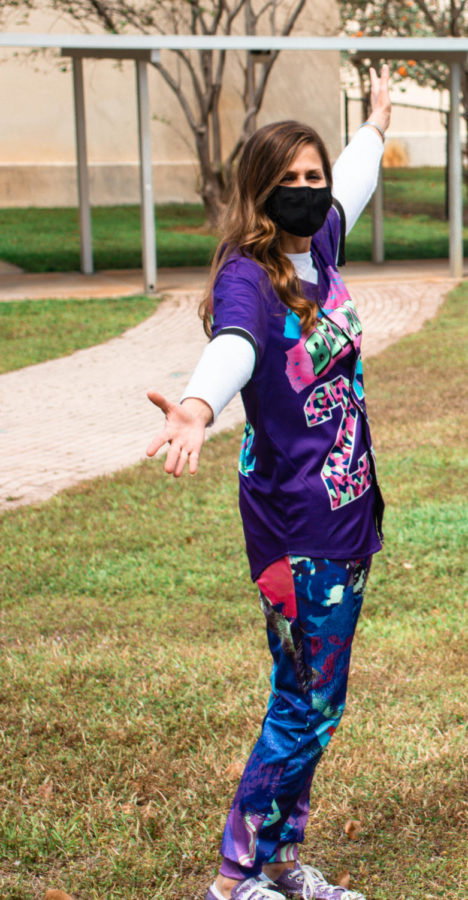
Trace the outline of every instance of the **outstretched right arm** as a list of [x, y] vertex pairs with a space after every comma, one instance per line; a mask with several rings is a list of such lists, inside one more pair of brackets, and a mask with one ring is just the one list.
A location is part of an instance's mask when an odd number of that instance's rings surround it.
[[179, 404], [171, 403], [157, 392], [148, 392], [148, 398], [166, 414], [166, 427], [156, 437], [147, 450], [148, 456], [153, 456], [166, 442], [170, 445], [165, 464], [165, 471], [179, 477], [188, 461], [189, 473], [194, 474], [197, 469], [199, 456], [204, 440], [206, 426], [212, 423], [237, 392], [245, 386], [252, 376], [256, 365], [261, 359], [268, 332], [268, 322], [265, 302], [260, 282], [263, 272], [257, 264], [245, 258], [238, 258], [227, 264], [217, 279], [214, 306], [213, 338], [205, 349]]

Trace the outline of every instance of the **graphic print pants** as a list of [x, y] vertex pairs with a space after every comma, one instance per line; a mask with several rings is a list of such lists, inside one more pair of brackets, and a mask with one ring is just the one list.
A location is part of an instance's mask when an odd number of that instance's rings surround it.
[[258, 580], [261, 604], [266, 618], [268, 640], [273, 659], [270, 697], [260, 736], [249, 758], [231, 807], [223, 835], [221, 873], [228, 877], [242, 879], [259, 874], [265, 862], [294, 860], [297, 855], [297, 845], [304, 840], [304, 831], [308, 816], [310, 788], [316, 766], [344, 711], [352, 641], [361, 607], [371, 558], [355, 560], [321, 560], [290, 555], [268, 566]]

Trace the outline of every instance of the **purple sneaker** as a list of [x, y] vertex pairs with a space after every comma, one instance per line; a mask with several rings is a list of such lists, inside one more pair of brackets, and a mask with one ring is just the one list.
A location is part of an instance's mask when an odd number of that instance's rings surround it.
[[298, 864], [297, 868], [285, 870], [275, 881], [275, 885], [291, 900], [366, 900], [360, 892], [347, 890], [346, 888], [329, 884], [319, 870], [307, 865]]
[[[284, 894], [278, 891], [276, 884], [262, 877], [251, 877], [238, 883], [233, 889], [231, 895], [231, 900], [285, 900]], [[208, 890], [205, 896], [205, 900], [220, 900], [220, 895], [218, 891], [214, 892], [214, 884]]]

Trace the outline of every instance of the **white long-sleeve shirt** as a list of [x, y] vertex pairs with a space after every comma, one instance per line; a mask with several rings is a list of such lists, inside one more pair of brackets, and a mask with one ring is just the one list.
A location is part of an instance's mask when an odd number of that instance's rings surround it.
[[[203, 399], [213, 409], [213, 421], [239, 390], [243, 388], [253, 374], [255, 363], [255, 353], [252, 344], [240, 335], [232, 334], [221, 334], [210, 342], [205, 349], [181, 398], [181, 402], [189, 397]], [[344, 210], [346, 222], [346, 235], [350, 232], [375, 190], [383, 151], [383, 143], [378, 133], [372, 128], [360, 128], [338, 158], [333, 168], [333, 195], [340, 203]], [[296, 254], [287, 254], [301, 280], [317, 283], [318, 273], [309, 251]]]

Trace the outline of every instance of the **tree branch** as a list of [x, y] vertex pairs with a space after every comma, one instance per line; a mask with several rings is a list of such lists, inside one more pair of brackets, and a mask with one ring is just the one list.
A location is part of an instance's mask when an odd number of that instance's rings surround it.
[[90, 4], [92, 8], [96, 13], [98, 20], [102, 22], [107, 30], [113, 32], [113, 34], [117, 30], [114, 22], [106, 8], [106, 5], [98, 0], [89, 0]]
[[201, 33], [206, 35], [211, 33], [208, 25], [207, 25], [203, 15], [203, 5], [197, 0], [188, 0], [192, 11], [192, 33], [194, 34], [198, 33], [196, 26], [197, 22], [200, 22], [201, 28]]
[[267, 63], [264, 64], [262, 74], [258, 85], [255, 92], [255, 106], [257, 111], [260, 109], [263, 99], [267, 83], [272, 69], [279, 55], [279, 51], [274, 51]]
[[199, 81], [198, 76], [189, 56], [189, 51], [184, 51], [176, 48], [173, 52], [174, 52], [179, 59], [183, 62], [189, 73], [197, 100], [201, 114], [204, 109], [204, 98], [202, 88]]
[[232, 24], [244, 5], [245, 0], [239, 0], [239, 2], [232, 8], [227, 17], [224, 33], [227, 35], [229, 35], [231, 31]]
[[425, 1], [426, 0], [415, 0], [417, 6], [425, 17], [432, 30], [438, 35], [443, 34], [443, 29], [440, 28], [440, 25], [437, 21], [433, 16]]
[[306, 0], [299, 0], [291, 15], [285, 24], [281, 33], [283, 37], [289, 35], [297, 19], [305, 5]]
[[168, 85], [174, 92], [183, 110], [193, 134], [197, 135], [199, 131], [199, 126], [194, 117], [188, 101], [170, 72], [160, 63], [152, 63], [153, 67], [158, 70]]
[[213, 17], [212, 25], [208, 33], [212, 35], [216, 34], [225, 8], [225, 4], [224, 0], [219, 0], [216, 13]]

